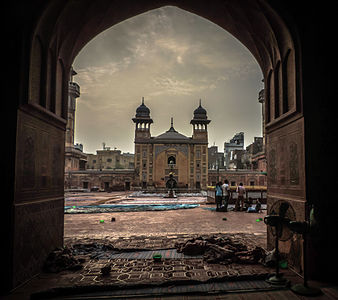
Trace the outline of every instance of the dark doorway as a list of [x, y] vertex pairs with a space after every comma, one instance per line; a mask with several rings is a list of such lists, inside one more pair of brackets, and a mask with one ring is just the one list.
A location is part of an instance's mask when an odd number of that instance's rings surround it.
[[168, 165], [175, 165], [176, 163], [176, 158], [174, 156], [170, 156], [169, 158], [168, 156]]

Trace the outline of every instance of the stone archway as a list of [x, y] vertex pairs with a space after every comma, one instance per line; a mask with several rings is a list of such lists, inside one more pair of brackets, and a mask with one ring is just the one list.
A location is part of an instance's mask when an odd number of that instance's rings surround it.
[[11, 289], [37, 273], [45, 256], [52, 248], [63, 245], [63, 200], [64, 132], [66, 127], [68, 82], [71, 65], [76, 55], [94, 36], [117, 23], [144, 12], [167, 5], [173, 5], [208, 19], [231, 33], [243, 43], [255, 57], [263, 72], [265, 82], [267, 151], [268, 157], [268, 170], [276, 170], [268, 173], [268, 200], [270, 205], [281, 199], [289, 201], [295, 210], [297, 219], [302, 220], [306, 218], [306, 179], [305, 153], [310, 150], [305, 149], [305, 127], [312, 127], [304, 120], [303, 98], [304, 90], [308, 96], [310, 91], [305, 89], [303, 79], [304, 59], [308, 67], [314, 54], [303, 55], [301, 43], [309, 44], [309, 36], [298, 31], [303, 22], [308, 22], [307, 18], [294, 21], [298, 13], [287, 8], [290, 3], [282, 4], [278, 1], [250, 0], [237, 1], [233, 0], [222, 1], [218, 0], [209, 3], [190, 0], [177, 1], [173, 0], [151, 0], [136, 2], [128, 1], [112, 2], [108, 0], [90, 1], [63, 0], [18, 4], [21, 10], [13, 10], [13, 14], [20, 18], [20, 11], [25, 11], [25, 18], [17, 19], [14, 30], [19, 29], [22, 36], [13, 38], [13, 56], [17, 62], [13, 67], [17, 90], [13, 91], [15, 99], [9, 112], [12, 117], [11, 148], [16, 154], [10, 161], [9, 172], [10, 176], [9, 185], [13, 190], [12, 196], [6, 205], [10, 217], [3, 222], [11, 227], [7, 236], [8, 242], [8, 262], [6, 266], [10, 273], [6, 286]]

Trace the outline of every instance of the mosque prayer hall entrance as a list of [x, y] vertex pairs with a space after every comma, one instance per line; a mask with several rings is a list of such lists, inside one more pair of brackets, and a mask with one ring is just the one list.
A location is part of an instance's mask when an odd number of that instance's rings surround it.
[[[5, 71], [10, 79], [6, 90], [11, 91], [10, 100], [5, 103], [8, 107], [3, 128], [7, 128], [6, 167], [3, 185], [8, 189], [10, 195], [3, 200], [1, 226], [6, 229], [3, 238], [3, 270], [6, 275], [1, 287], [5, 292], [15, 288], [38, 273], [47, 255], [54, 249], [63, 245], [64, 213], [64, 171], [65, 137], [69, 76], [74, 59], [81, 49], [96, 35], [122, 21], [153, 9], [168, 5], [173, 5], [207, 19], [226, 30], [242, 42], [255, 57], [263, 72], [265, 88], [265, 122], [268, 171], [268, 214], [281, 200], [287, 202], [297, 221], [309, 220], [310, 207], [314, 208], [313, 216], [316, 220], [316, 234], [309, 239], [309, 276], [325, 279], [337, 271], [337, 244], [332, 239], [336, 237], [337, 219], [335, 215], [337, 205], [330, 194], [330, 173], [322, 176], [327, 157], [336, 157], [331, 152], [332, 148], [326, 147], [335, 118], [331, 104], [332, 98], [328, 97], [331, 77], [325, 68], [333, 46], [323, 39], [328, 32], [333, 18], [329, 14], [335, 10], [319, 5], [315, 12], [311, 6], [290, 1], [236, 0], [205, 2], [188, 0], [178, 1], [167, 0], [127, 1], [112, 2], [105, 0], [94, 1], [86, 0], [80, 1], [63, 1], [30, 2], [14, 1], [8, 4], [5, 32]], [[300, 253], [301, 237], [297, 234], [294, 239], [280, 244], [286, 253]], [[302, 267], [302, 258], [300, 254], [294, 265]], [[268, 245], [273, 243], [272, 233], [268, 230]], [[317, 36], [318, 40], [315, 44], [312, 36]], [[197, 132], [201, 127], [194, 124]], [[202, 181], [195, 183], [203, 185]]]
[[[202, 107], [201, 100], [198, 107], [193, 112], [193, 117], [190, 123], [192, 125], [192, 136], [188, 137], [178, 132], [174, 127], [174, 122], [172, 117], [171, 119], [170, 128], [165, 132], [157, 136], [152, 136], [150, 126], [153, 122], [150, 113], [150, 108], [146, 106], [144, 99], [142, 97], [142, 103], [136, 110], [135, 118], [131, 118], [135, 124], [135, 136], [134, 140], [135, 148], [135, 159], [134, 163], [138, 174], [135, 179], [136, 183], [142, 182], [142, 188], [147, 190], [147, 182], [151, 188], [157, 190], [175, 186], [175, 188], [188, 191], [194, 190], [195, 186], [206, 190], [208, 177], [208, 158], [207, 154], [208, 142], [208, 134], [207, 125], [212, 121], [207, 118], [207, 111]], [[145, 127], [141, 124], [149, 124]]]

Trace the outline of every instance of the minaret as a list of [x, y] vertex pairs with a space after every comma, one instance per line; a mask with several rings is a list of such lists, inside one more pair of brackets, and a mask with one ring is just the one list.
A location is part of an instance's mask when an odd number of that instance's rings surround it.
[[211, 121], [212, 120], [208, 120], [206, 110], [202, 107], [201, 103], [201, 99], [200, 98], [199, 106], [194, 112], [194, 116], [190, 123], [191, 124], [193, 125], [193, 139], [205, 141], [207, 142], [208, 141], [208, 137], [207, 126]]
[[150, 124], [154, 122], [153, 121], [150, 117], [150, 111], [148, 107], [144, 104], [144, 97], [142, 97], [142, 103], [136, 110], [136, 114], [134, 118], [132, 119], [135, 124], [135, 143], [141, 140], [150, 138], [151, 137], [150, 130]]
[[70, 75], [69, 87], [68, 104], [68, 114], [67, 118], [66, 137], [66, 142], [65, 146], [67, 147], [74, 148], [74, 138], [75, 122], [76, 100], [80, 95], [80, 89], [79, 85], [75, 82], [73, 80], [73, 76], [77, 74], [74, 70], [75, 69], [71, 68]]
[[265, 132], [265, 96], [264, 98], [265, 90], [263, 89], [259, 92], [258, 99], [259, 103], [263, 104], [262, 105], [262, 127], [263, 145], [263, 151], [265, 151], [265, 147], [266, 141], [265, 142], [266, 137]]
[[152, 160], [150, 157], [150, 153], [152, 153], [151, 145], [148, 144], [150, 140], [151, 136], [150, 131], [150, 124], [154, 122], [150, 117], [150, 111], [148, 107], [144, 104], [144, 99], [142, 96], [142, 103], [136, 110], [136, 116], [132, 119], [135, 124], [135, 137], [134, 141], [135, 147], [135, 154], [134, 158], [135, 170], [135, 177], [136, 181], [142, 189], [146, 190], [148, 184], [152, 185], [152, 173], [150, 176], [149, 171], [150, 165], [152, 165]]
[[[69, 82], [68, 105], [68, 109], [65, 142], [65, 172], [73, 171], [84, 170], [87, 159], [86, 155], [83, 152], [82, 144], [78, 145], [78, 144], [74, 145], [75, 120], [76, 104], [76, 100], [80, 95], [80, 87], [77, 83], [73, 81], [73, 77], [77, 74], [71, 67], [70, 74]], [[66, 187], [71, 188], [71, 181], [67, 181]]]
[[207, 126], [211, 121], [207, 119], [207, 114], [206, 110], [202, 107], [200, 98], [200, 100], [198, 108], [194, 110], [194, 116], [190, 123], [193, 125], [193, 132], [192, 141], [193, 139], [192, 149], [190, 149], [190, 153], [193, 152], [190, 159], [194, 166], [193, 171], [190, 175], [194, 178], [193, 184], [191, 184], [191, 187], [206, 189], [207, 188], [208, 170], [208, 135]]

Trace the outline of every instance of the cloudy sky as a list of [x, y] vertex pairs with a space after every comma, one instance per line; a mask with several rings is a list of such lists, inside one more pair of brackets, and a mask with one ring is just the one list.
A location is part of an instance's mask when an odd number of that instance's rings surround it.
[[201, 98], [202, 106], [208, 111], [208, 118], [212, 120], [209, 126], [209, 146], [215, 143], [222, 152], [224, 142], [232, 138], [234, 134], [241, 131], [245, 132], [245, 145], [251, 144], [254, 136], [261, 136], [261, 106], [257, 101], [259, 89], [263, 88], [261, 71], [256, 61], [249, 51], [237, 40], [221, 28], [205, 19], [174, 7], [164, 7], [134, 17], [116, 25], [98, 35], [84, 47], [75, 60], [73, 66], [78, 73], [73, 80], [80, 85], [81, 95], [77, 102], [75, 142], [83, 144], [85, 153], [93, 153], [102, 147], [102, 142], [111, 147], [115, 147], [125, 152], [134, 152], [134, 124], [131, 120], [143, 97], [151, 112], [151, 116], [154, 121], [151, 127], [151, 136], [157, 136], [170, 128], [170, 118], [174, 117], [174, 129], [187, 136], [192, 136], [191, 120]]

